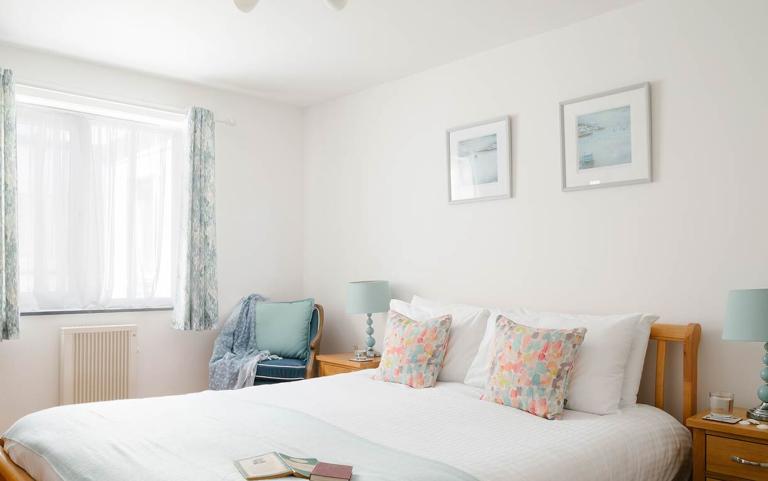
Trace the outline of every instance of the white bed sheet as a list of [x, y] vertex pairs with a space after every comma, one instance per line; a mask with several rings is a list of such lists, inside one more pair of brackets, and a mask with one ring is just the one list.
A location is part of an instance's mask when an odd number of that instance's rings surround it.
[[[435, 388], [417, 390], [401, 385], [370, 380], [371, 370], [298, 382], [249, 388], [238, 391], [190, 394], [186, 396], [201, 396], [211, 410], [230, 409], [242, 410], [242, 416], [248, 416], [248, 401], [268, 403], [301, 411], [380, 444], [451, 465], [483, 481], [543, 481], [566, 479], [570, 481], [612, 480], [617, 481], [673, 481], [688, 469], [691, 443], [689, 431], [665, 412], [650, 406], [638, 405], [624, 409], [619, 414], [600, 416], [567, 410], [562, 421], [548, 421], [511, 408], [479, 400], [480, 389], [458, 383], [439, 383]], [[12, 460], [24, 468], [39, 481], [62, 481], [41, 456], [10, 440], [5, 447]], [[209, 433], [180, 428], [180, 435], [205, 438]], [[190, 426], [190, 419], [164, 419], [159, 422]], [[120, 403], [125, 409], [125, 419], [130, 420], [131, 400]], [[238, 425], [220, 427], [237, 432]], [[82, 405], [82, 409], [93, 409], [96, 405]], [[93, 429], [85, 424], [81, 429]]]

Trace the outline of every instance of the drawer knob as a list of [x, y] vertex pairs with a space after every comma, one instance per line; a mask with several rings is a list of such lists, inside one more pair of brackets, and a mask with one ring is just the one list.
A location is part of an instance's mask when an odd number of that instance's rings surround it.
[[753, 466], [761, 468], [768, 468], [768, 462], [760, 462], [752, 461], [733, 455], [730, 459], [734, 462], [745, 465]]

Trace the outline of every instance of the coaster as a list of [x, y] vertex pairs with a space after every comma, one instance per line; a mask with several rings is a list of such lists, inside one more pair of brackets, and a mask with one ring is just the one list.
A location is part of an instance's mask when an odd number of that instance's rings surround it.
[[702, 417], [701, 419], [730, 424], [735, 424], [741, 422], [742, 418], [730, 415], [719, 415], [714, 413], [710, 413]]

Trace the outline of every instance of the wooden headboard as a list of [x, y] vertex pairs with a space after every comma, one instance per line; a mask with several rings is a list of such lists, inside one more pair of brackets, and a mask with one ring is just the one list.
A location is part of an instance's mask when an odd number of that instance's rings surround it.
[[27, 474], [22, 468], [13, 463], [3, 449], [3, 440], [0, 438], [0, 480], [5, 481], [35, 481], [32, 477]]
[[697, 323], [691, 323], [686, 325], [678, 324], [654, 324], [651, 329], [650, 339], [657, 341], [655, 385], [655, 406], [663, 410], [665, 397], [664, 389], [666, 358], [666, 348], [668, 342], [682, 343], [683, 347], [683, 404], [682, 408], [683, 422], [689, 417], [695, 414], [697, 410], [697, 387], [698, 353], [701, 334], [701, 326]]

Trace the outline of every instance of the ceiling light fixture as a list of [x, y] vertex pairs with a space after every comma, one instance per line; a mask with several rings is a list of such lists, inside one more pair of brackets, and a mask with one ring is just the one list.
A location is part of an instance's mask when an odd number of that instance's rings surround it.
[[331, 8], [335, 10], [341, 10], [347, 6], [348, 0], [325, 0], [326, 5]]
[[259, 0], [233, 0], [238, 9], [245, 13], [250, 12], [255, 7]]
[[[238, 9], [245, 13], [247, 13], [254, 9], [254, 7], [258, 4], [259, 0], [233, 0]], [[338, 11], [346, 7], [348, 0], [325, 0], [325, 3], [328, 7]]]

